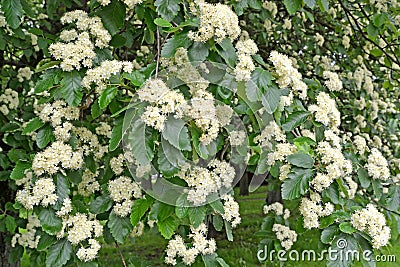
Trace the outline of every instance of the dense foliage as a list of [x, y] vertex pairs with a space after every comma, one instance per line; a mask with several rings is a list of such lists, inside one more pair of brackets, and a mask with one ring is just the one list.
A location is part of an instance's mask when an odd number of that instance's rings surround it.
[[[0, 199], [0, 266], [17, 262], [25, 252], [32, 266], [97, 266], [97, 255], [103, 243], [123, 243], [129, 235], [137, 236], [153, 226], [169, 241], [164, 257], [165, 264], [182, 266], [200, 262], [207, 266], [229, 266], [218, 254], [215, 241], [208, 232], [213, 230], [226, 232], [227, 239], [234, 242], [234, 228], [241, 222], [238, 205], [231, 190], [244, 174], [252, 173], [251, 190], [266, 181], [270, 191], [280, 192], [281, 197], [265, 205], [262, 228], [258, 234], [264, 237], [260, 245], [289, 251], [295, 241], [311, 229], [320, 231], [322, 248], [381, 252], [380, 248], [397, 241], [400, 218], [400, 89], [400, 47], [399, 43], [400, 5], [398, 1], [367, 0], [359, 1], [295, 0], [273, 1], [249, 0], [216, 2], [169, 0], [63, 0], [39, 1], [1, 0], [0, 23], [1, 80], [0, 97], [0, 182], [3, 190]], [[352, 259], [328, 259], [329, 266], [350, 266]], [[298, 209], [289, 211], [284, 205], [293, 203]], [[347, 247], [339, 247], [338, 240], [345, 239]], [[364, 261], [364, 266], [374, 266], [374, 262]]]

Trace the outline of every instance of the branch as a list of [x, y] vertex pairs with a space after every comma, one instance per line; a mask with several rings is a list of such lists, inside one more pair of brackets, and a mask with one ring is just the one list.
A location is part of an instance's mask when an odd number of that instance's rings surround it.
[[161, 48], [160, 43], [160, 37], [159, 28], [157, 25], [157, 59], [156, 64], [155, 75], [157, 78], [159, 69], [160, 55]]
[[127, 267], [126, 263], [124, 259], [123, 255], [117, 242], [115, 242], [116, 247], [120, 255], [121, 259], [122, 262], [124, 267]]

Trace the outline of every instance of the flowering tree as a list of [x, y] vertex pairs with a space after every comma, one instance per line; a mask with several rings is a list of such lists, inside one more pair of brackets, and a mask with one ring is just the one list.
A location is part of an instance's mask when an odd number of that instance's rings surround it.
[[[306, 235], [308, 229], [319, 229], [323, 246], [345, 250], [378, 250], [398, 238], [400, 188], [399, 97], [399, 59], [398, 30], [400, 22], [398, 1], [352, 1], [300, 0], [268, 1], [250, 0], [209, 3], [202, 1], [161, 0], [151, 1], [132, 0], [48, 1], [2, 0], [0, 18], [1, 83], [0, 108], [1, 134], [0, 179], [2, 185], [0, 225], [0, 266], [12, 266], [25, 252], [33, 266], [62, 266], [66, 265], [97, 266], [97, 256], [102, 243], [123, 243], [129, 235], [141, 235], [146, 228], [155, 227], [168, 241], [164, 262], [173, 265], [190, 265], [197, 261], [209, 266], [227, 266], [225, 260], [218, 257], [216, 243], [207, 233], [211, 226], [218, 231], [225, 231], [229, 240], [233, 241], [232, 229], [240, 223], [239, 207], [231, 190], [246, 172], [254, 173], [252, 189], [266, 180], [270, 192], [276, 192], [284, 201], [266, 203], [261, 233], [265, 237], [261, 244], [289, 250], [299, 235]], [[329, 259], [329, 266], [350, 266], [351, 260]], [[340, 239], [346, 239], [347, 247], [337, 247]], [[284, 205], [298, 206], [297, 210], [290, 212]]]

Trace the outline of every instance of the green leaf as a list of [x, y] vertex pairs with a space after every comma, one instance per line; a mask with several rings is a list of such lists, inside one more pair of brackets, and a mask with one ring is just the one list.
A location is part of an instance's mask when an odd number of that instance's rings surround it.
[[196, 42], [194, 42], [192, 46], [188, 49], [188, 56], [190, 61], [193, 62], [201, 62], [205, 60], [209, 54], [209, 48], [208, 43]]
[[181, 219], [187, 216], [189, 211], [189, 206], [190, 204], [187, 199], [187, 194], [183, 194], [179, 196], [176, 202], [175, 211], [176, 216]]
[[60, 231], [62, 228], [62, 221], [60, 218], [56, 217], [54, 209], [50, 209], [46, 208], [48, 209], [42, 209], [42, 210], [39, 214], [39, 219], [41, 223], [42, 227], [43, 230], [47, 233], [51, 235], [53, 235]]
[[2, 0], [1, 5], [2, 10], [6, 19], [7, 24], [13, 29], [14, 29], [18, 28], [21, 22], [21, 18], [23, 14], [23, 10], [22, 8], [21, 1], [19, 0]]
[[[343, 234], [339, 234], [332, 242], [332, 244], [330, 248], [329, 247], [330, 251], [337, 251], [336, 257], [328, 257], [328, 262], [327, 267], [346, 267], [351, 266], [351, 264], [356, 257], [354, 257], [350, 256], [355, 254], [353, 253], [358, 250], [358, 243], [356, 239], [351, 235]], [[338, 255], [349, 255], [347, 256], [341, 257]]]
[[36, 138], [36, 143], [38, 147], [39, 148], [41, 149], [47, 146], [50, 142], [54, 140], [54, 137], [52, 129], [50, 125], [48, 125], [38, 131]]
[[313, 9], [314, 8], [316, 4], [316, 0], [304, 0], [305, 6], [306, 4], [309, 8]]
[[373, 16], [373, 23], [376, 27], [380, 27], [388, 20], [388, 16], [387, 13], [378, 13]]
[[125, 238], [131, 233], [132, 229], [132, 225], [129, 218], [127, 217], [122, 217], [118, 216], [113, 212], [111, 212], [108, 223], [107, 224], [109, 228], [112, 235], [118, 243], [124, 243]]
[[216, 261], [216, 253], [211, 253], [213, 254], [205, 254], [201, 256], [204, 264], [204, 267], [215, 267], [217, 266]]
[[324, 12], [328, 11], [329, 9], [329, 4], [327, 0], [317, 0], [317, 3], [320, 9]]
[[217, 200], [208, 204], [213, 208], [215, 212], [217, 212], [221, 214], [224, 214], [225, 213], [224, 206], [221, 201], [222, 200]]
[[337, 226], [338, 225], [332, 225], [324, 229], [321, 233], [320, 239], [322, 243], [327, 244], [329, 244], [338, 233], [339, 235], [339, 230]]
[[101, 94], [99, 100], [98, 99], [99, 105], [99, 106], [101, 109], [105, 109], [111, 102], [114, 99], [118, 92], [118, 88], [116, 87], [107, 87]]
[[131, 83], [132, 85], [137, 86], [142, 86], [145, 80], [145, 76], [141, 73], [137, 71], [134, 71], [130, 73], [123, 73], [123, 78], [128, 79]]
[[386, 201], [386, 205], [389, 210], [394, 211], [399, 211], [400, 207], [400, 186], [398, 185], [392, 185], [389, 189]]
[[161, 27], [172, 27], [172, 24], [168, 21], [164, 19], [160, 18], [156, 18], [154, 21], [155, 24]]
[[90, 206], [89, 211], [94, 214], [98, 214], [103, 213], [109, 210], [113, 206], [113, 202], [111, 198], [107, 195], [102, 195], [98, 197], [95, 200], [90, 203]]
[[271, 85], [271, 80], [273, 79], [272, 74], [259, 67], [258, 67], [252, 72], [251, 76], [251, 80], [246, 83], [246, 94], [249, 100], [252, 101], [257, 101], [261, 99], [262, 93], [264, 89], [268, 88], [269, 85]]
[[289, 14], [292, 15], [294, 14], [300, 9], [302, 2], [301, 0], [284, 0], [284, 4]]
[[224, 225], [224, 221], [222, 217], [220, 216], [222, 215], [214, 215], [213, 218], [213, 222], [212, 220], [214, 228], [218, 231], [221, 231]]
[[17, 226], [15, 220], [15, 218], [9, 215], [8, 214], [5, 218], [5, 225], [7, 230], [12, 234], [14, 233]]
[[91, 106], [91, 114], [93, 119], [94, 119], [98, 118], [102, 113], [103, 115], [104, 110], [100, 108], [98, 101], [94, 101], [94, 102]]
[[142, 199], [139, 199], [135, 200], [133, 205], [132, 210], [130, 217], [130, 222], [132, 226], [136, 226], [141, 219], [144, 215], [148, 209], [149, 209], [153, 202], [151, 199], [147, 199], [146, 198]]
[[378, 28], [375, 26], [374, 26], [373, 22], [370, 22], [367, 28], [367, 32], [369, 37], [372, 39], [376, 39], [378, 36], [379, 32], [379, 28]]
[[295, 111], [289, 115], [284, 124], [282, 124], [282, 129], [286, 131], [291, 131], [302, 124], [306, 120], [309, 115], [309, 113], [304, 111]]
[[31, 168], [31, 163], [28, 162], [18, 161], [10, 175], [10, 178], [14, 180], [18, 180], [24, 178], [25, 176], [25, 170]]
[[36, 83], [34, 91], [36, 93], [40, 93], [46, 91], [48, 91], [57, 81], [60, 74], [60, 71], [56, 69], [50, 69], [45, 72], [45, 73], [41, 75], [41, 79]]
[[115, 125], [112, 130], [111, 137], [109, 141], [109, 149], [110, 151], [114, 151], [119, 145], [121, 141], [122, 137], [122, 132], [123, 124], [121, 120], [120, 122]]
[[354, 233], [356, 230], [352, 225], [350, 222], [343, 222], [339, 224], [339, 228], [341, 232], [345, 233], [350, 234]]
[[66, 177], [60, 173], [57, 174], [57, 180], [56, 189], [58, 200], [57, 198], [56, 208], [59, 209], [62, 207], [64, 199], [69, 198], [70, 191], [69, 187], [69, 183]]
[[157, 221], [158, 230], [165, 239], [169, 239], [171, 238], [178, 227], [179, 225], [179, 221], [174, 216], [170, 216], [165, 219], [161, 221]]
[[38, 117], [34, 117], [28, 122], [22, 132], [22, 134], [27, 134], [32, 132], [38, 129], [44, 125], [44, 122], [39, 119]]
[[66, 239], [62, 239], [57, 242], [57, 243], [50, 247], [47, 254], [46, 263], [46, 267], [63, 266], [66, 264], [71, 257], [73, 251], [71, 243], [67, 240]]
[[126, 15], [126, 8], [124, 4], [120, 1], [112, 1], [110, 4], [102, 8], [98, 13], [100, 17], [101, 18], [105, 28], [109, 31], [111, 35], [114, 35], [123, 27]]
[[184, 121], [180, 119], [176, 119], [172, 116], [169, 116], [166, 121], [165, 124], [165, 128], [163, 132], [162, 133], [163, 138], [164, 138], [172, 145], [177, 149], [191, 151], [190, 136], [189, 138], [188, 130], [186, 126]]
[[79, 106], [82, 100], [83, 95], [82, 90], [81, 84], [82, 78], [79, 73], [80, 72], [73, 70], [75, 71], [70, 72], [66, 72], [64, 73], [64, 77], [61, 82], [60, 92], [62, 96], [70, 106]]
[[280, 102], [280, 99], [281, 95], [280, 90], [274, 87], [271, 87], [267, 88], [264, 94], [261, 99], [263, 105], [267, 112], [267, 113], [271, 114], [275, 112], [275, 111], [278, 107]]
[[225, 38], [222, 42], [219, 43], [220, 49], [217, 48], [217, 51], [220, 56], [224, 59], [228, 66], [233, 67], [234, 67], [235, 63], [236, 63], [237, 59], [236, 51], [233, 45], [231, 40], [229, 38]]
[[296, 154], [289, 155], [287, 158], [288, 162], [295, 166], [309, 169], [313, 167], [314, 165], [314, 159], [310, 156], [306, 154], [300, 153], [294, 153]]
[[369, 177], [367, 172], [364, 168], [360, 167], [357, 172], [359, 181], [361, 185], [361, 187], [366, 188], [368, 188], [369, 187], [371, 183], [371, 179]]
[[146, 139], [145, 130], [145, 125], [139, 118], [133, 123], [132, 127], [129, 131], [128, 139], [131, 151], [135, 158], [141, 165], [146, 166], [150, 163], [154, 156], [152, 149]]
[[175, 35], [171, 38], [168, 39], [163, 46], [161, 52], [161, 56], [169, 58], [174, 56], [177, 49], [180, 47], [188, 48], [191, 43], [191, 41], [187, 36], [185, 33], [180, 33]]
[[[22, 257], [24, 253], [24, 247], [23, 247], [18, 244], [16, 244], [16, 246], [11, 248], [11, 251], [9, 255], [8, 262], [11, 263], [15, 263], [22, 258]], [[16, 266], [20, 266], [18, 265], [13, 265]]]
[[117, 48], [125, 46], [127, 40], [124, 36], [120, 34], [117, 34], [113, 36], [109, 44], [115, 48]]
[[216, 260], [220, 265], [222, 267], [229, 267], [229, 266], [224, 260], [224, 259], [217, 257]]
[[189, 218], [191, 225], [193, 225], [194, 228], [196, 228], [202, 223], [203, 223], [206, 217], [206, 210], [204, 206], [200, 206], [198, 207], [194, 207], [190, 208], [189, 213]]
[[297, 198], [306, 193], [308, 188], [309, 188], [309, 181], [312, 179], [313, 173], [311, 169], [303, 169], [294, 167], [291, 173], [289, 173], [288, 178], [284, 180], [284, 181], [282, 185], [282, 195], [283, 199], [292, 200]]
[[178, 13], [179, 9], [179, 3], [182, 1], [178, 0], [156, 0], [154, 4], [156, 6], [156, 10], [159, 15], [164, 19], [167, 21], [170, 21], [174, 19]]
[[163, 138], [161, 141], [161, 146], [159, 146], [158, 155], [158, 162], [159, 168], [162, 173], [165, 177], [171, 177], [179, 171], [180, 167], [184, 165], [186, 161], [184, 156], [181, 151], [173, 146], [167, 141]]
[[230, 223], [226, 221], [224, 221], [225, 225], [225, 233], [226, 231], [228, 241], [231, 241], [232, 243], [233, 240], [232, 227]]
[[57, 239], [55, 236], [51, 235], [48, 234], [44, 232], [40, 232], [40, 238], [37, 246], [37, 250], [42, 251], [47, 250], [47, 248], [48, 248], [55, 243], [56, 243]]

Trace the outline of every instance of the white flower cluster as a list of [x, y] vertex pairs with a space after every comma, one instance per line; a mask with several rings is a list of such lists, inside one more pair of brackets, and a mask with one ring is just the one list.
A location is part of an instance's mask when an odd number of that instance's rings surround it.
[[31, 79], [33, 73], [30, 69], [29, 67], [23, 67], [25, 68], [20, 68], [18, 71], [17, 77], [19, 82], [21, 82], [21, 84], [24, 80], [28, 80], [27, 81]]
[[159, 131], [163, 131], [165, 122], [168, 114], [175, 113], [175, 118], [181, 118], [185, 109], [187, 105], [183, 95], [177, 91], [171, 90], [168, 87], [161, 79], [148, 79], [145, 83], [141, 89], [137, 93], [140, 100], [149, 102], [151, 105], [146, 107], [146, 111], [142, 114], [141, 118], [144, 123], [149, 126], [153, 127]]
[[319, 227], [319, 220], [318, 222], [319, 217], [323, 217], [328, 216], [334, 211], [334, 206], [330, 202], [326, 203], [324, 208], [321, 197], [318, 193], [310, 193], [310, 199], [306, 198], [302, 198], [300, 205], [299, 210], [302, 215], [304, 219], [304, 227], [308, 229], [317, 228]]
[[72, 245], [77, 245], [86, 240], [88, 240], [90, 247], [86, 248], [83, 247], [79, 248], [76, 254], [78, 258], [82, 261], [91, 261], [96, 257], [99, 250], [100, 246], [99, 242], [94, 239], [100, 237], [103, 233], [103, 227], [100, 222], [94, 219], [90, 219], [86, 214], [78, 213], [71, 216], [63, 216], [63, 226], [60, 232], [57, 233], [57, 238], [63, 238], [67, 230], [67, 240], [71, 242]]
[[72, 211], [72, 204], [71, 199], [67, 197], [63, 200], [63, 204], [60, 210], [57, 211], [56, 214], [59, 218], [60, 217], [64, 216], [68, 214]]
[[[194, 119], [196, 126], [200, 128], [203, 132], [199, 139], [202, 144], [207, 145], [213, 141], [218, 135], [219, 129], [222, 125], [217, 116], [217, 110], [214, 104], [214, 98], [210, 92], [204, 91], [198, 91], [194, 97], [190, 101], [191, 105], [187, 107], [185, 114]], [[230, 116], [228, 118], [230, 121]]]
[[308, 88], [306, 84], [302, 80], [302, 76], [294, 66], [293, 68], [292, 61], [285, 55], [281, 54], [276, 51], [272, 51], [270, 55], [269, 59], [273, 64], [276, 69], [277, 74], [279, 78], [277, 81], [280, 88], [284, 88], [290, 85], [294, 91], [298, 93], [301, 99], [307, 99], [307, 92]]
[[241, 223], [241, 219], [239, 211], [239, 205], [231, 195], [225, 194], [221, 196], [221, 198], [224, 202], [224, 214], [222, 214], [222, 218], [227, 221], [232, 223], [232, 228], [234, 228]]
[[289, 250], [292, 246], [297, 240], [297, 233], [288, 227], [284, 225], [278, 224], [274, 224], [272, 228], [272, 231], [275, 232], [276, 235], [278, 240], [280, 241], [282, 246], [285, 250]]
[[251, 56], [257, 53], [258, 49], [258, 48], [254, 41], [250, 39], [243, 41], [238, 41], [236, 45], [237, 54], [238, 58], [238, 62], [234, 70], [235, 75], [237, 81], [246, 81], [250, 80], [252, 71], [254, 71], [255, 67]]
[[390, 169], [389, 169], [387, 161], [380, 151], [376, 148], [371, 148], [371, 153], [368, 157], [368, 162], [365, 166], [368, 171], [368, 174], [374, 179], [379, 179], [385, 181], [389, 179], [390, 177]]
[[366, 139], [363, 137], [359, 135], [358, 135], [354, 137], [353, 143], [356, 149], [356, 151], [361, 155], [365, 155], [363, 154], [367, 151], [369, 151], [369, 149], [367, 145]]
[[106, 82], [111, 76], [121, 72], [126, 72], [130, 73], [133, 69], [133, 64], [127, 61], [109, 60], [105, 60], [98, 66], [92, 69], [90, 69], [86, 72], [85, 76], [82, 80], [81, 85], [86, 88], [90, 88], [90, 86], [93, 82], [96, 86], [96, 93], [100, 94], [104, 90], [106, 86]]
[[288, 143], [278, 143], [277, 145], [276, 143], [275, 151], [268, 154], [267, 164], [271, 166], [277, 161], [285, 161], [287, 156], [293, 154], [297, 152], [297, 148], [295, 145]]
[[110, 161], [110, 166], [113, 171], [116, 175], [120, 175], [123, 171], [124, 160], [124, 156], [125, 155], [121, 154], [116, 157], [113, 157]]
[[[127, 5], [128, 9], [132, 10], [137, 5], [142, 3], [144, 1], [142, 0], [123, 0], [123, 2]], [[100, 5], [105, 6], [109, 5], [111, 2], [111, 0], [96, 0]]]
[[169, 241], [166, 251], [165, 263], [173, 265], [177, 264], [176, 257], [181, 257], [184, 264], [189, 265], [193, 264], [196, 258], [199, 254], [203, 255], [215, 253], [216, 249], [216, 243], [214, 239], [207, 240], [207, 233], [208, 229], [204, 223], [196, 228], [191, 227], [191, 234], [188, 236], [193, 240], [192, 245], [189, 249], [180, 235], [175, 235], [175, 237]]
[[143, 235], [144, 230], [144, 226], [145, 226], [143, 222], [141, 221], [139, 221], [137, 225], [133, 227], [131, 234], [132, 237], [138, 237]]
[[188, 196], [187, 199], [192, 203], [197, 206], [202, 204], [205, 202], [208, 195], [218, 192], [222, 187], [226, 188], [230, 188], [235, 177], [235, 169], [228, 163], [215, 159], [208, 164], [208, 169], [203, 167], [196, 166], [188, 172], [190, 174], [180, 173], [181, 178], [185, 180], [190, 188], [188, 192]]
[[[189, 59], [187, 49], [181, 47], [177, 49], [177, 50], [173, 58], [162, 58], [162, 64], [167, 68], [168, 72], [172, 73], [178, 78], [184, 82], [190, 89], [191, 95], [196, 95], [196, 91], [203, 91], [207, 89], [209, 85], [209, 81], [203, 78], [195, 66], [193, 66]], [[200, 64], [200, 69], [204, 69], [205, 72], [209, 71], [206, 64]]]
[[239, 146], [243, 144], [247, 137], [245, 132], [241, 130], [237, 131], [234, 130], [229, 133], [229, 137], [230, 143], [232, 146]]
[[[65, 71], [71, 71], [75, 69], [79, 70], [82, 66], [87, 67], [91, 67], [96, 54], [94, 51], [95, 46], [101, 48], [107, 47], [110, 40], [111, 40], [111, 36], [104, 27], [99, 17], [89, 17], [85, 11], [78, 10], [65, 13], [60, 22], [63, 24], [70, 23], [68, 24], [74, 23], [78, 31], [74, 30], [66, 30], [60, 34], [60, 38], [66, 43], [60, 42], [53, 43], [49, 47], [49, 51], [55, 59], [62, 60], [60, 67]], [[95, 39], [95, 44], [92, 43], [91, 36]]]
[[188, 36], [191, 39], [198, 42], [205, 42], [212, 38], [216, 37], [216, 42], [218, 43], [222, 42], [225, 38], [229, 37], [232, 41], [239, 36], [241, 29], [240, 31], [238, 16], [233, 12], [229, 6], [219, 3], [215, 4], [210, 4], [206, 3], [202, 0], [196, 0], [190, 7], [191, 11], [199, 17], [200, 21], [200, 26], [197, 32], [189, 31]]
[[80, 260], [84, 262], [92, 261], [92, 260], [96, 258], [99, 251], [101, 247], [100, 243], [97, 240], [93, 239], [89, 239], [88, 242], [90, 246], [88, 248], [82, 247], [79, 248], [76, 254], [79, 259]]
[[288, 177], [288, 175], [291, 171], [291, 165], [289, 164], [284, 164], [280, 166], [279, 171], [279, 180], [283, 181], [284, 180]]
[[18, 107], [19, 103], [18, 92], [13, 90], [9, 88], [5, 89], [4, 93], [0, 95], [0, 104], [0, 113], [1, 111], [4, 115], [8, 115], [10, 110], [16, 109]]
[[27, 217], [28, 221], [26, 227], [26, 231], [14, 235], [11, 241], [11, 246], [14, 247], [18, 243], [19, 245], [33, 249], [37, 248], [38, 242], [39, 244], [40, 235], [35, 236], [36, 232], [36, 227], [40, 227], [42, 225], [41, 224], [38, 218], [34, 215], [31, 215]]
[[280, 127], [280, 125], [279, 127], [273, 119], [261, 132], [260, 135], [259, 135], [254, 138], [254, 142], [258, 144], [263, 148], [272, 149], [273, 145], [272, 141], [280, 141], [285, 142], [286, 138], [285, 134]]
[[383, 214], [377, 210], [373, 204], [368, 204], [367, 207], [361, 210], [357, 210], [352, 216], [351, 221], [352, 225], [358, 230], [362, 231], [366, 231], [372, 238], [372, 244], [374, 248], [379, 248], [388, 244], [391, 234], [391, 230], [386, 224], [386, 220]]
[[80, 183], [78, 185], [78, 193], [83, 196], [87, 197], [94, 193], [96, 191], [100, 190], [100, 185], [98, 181], [96, 179], [99, 173], [98, 172], [92, 173], [89, 169], [85, 169], [83, 173], [82, 174], [82, 179]]
[[53, 181], [53, 179], [49, 178], [41, 178], [36, 181], [33, 186], [30, 181], [25, 184], [23, 189], [17, 191], [16, 196], [16, 200], [23, 205], [26, 209], [31, 210], [36, 205], [41, 205], [45, 207], [55, 204], [58, 198], [55, 192], [56, 187]]
[[63, 119], [68, 121], [75, 120], [79, 120], [79, 108], [75, 107], [67, 106], [65, 102], [60, 100], [54, 102], [36, 106], [35, 112], [43, 122], [50, 122], [54, 128], [55, 127], [61, 124]]
[[329, 71], [324, 71], [323, 73], [323, 77], [326, 79], [325, 84], [330, 91], [339, 91], [344, 88], [343, 87], [342, 81], [340, 79], [337, 73]]
[[283, 206], [283, 204], [279, 202], [275, 202], [268, 205], [264, 205], [263, 210], [264, 214], [268, 214], [271, 211], [275, 213], [276, 215], [281, 216], [283, 215], [283, 217], [285, 220], [289, 218], [290, 216], [290, 212], [288, 209], [284, 209]]
[[74, 127], [72, 130], [78, 139], [80, 148], [85, 156], [92, 154], [94, 155], [95, 159], [101, 159], [104, 155], [104, 154], [108, 152], [108, 145], [102, 145], [99, 141], [97, 135], [93, 133], [88, 129], [84, 127]]
[[102, 135], [108, 138], [111, 138], [112, 130], [112, 128], [108, 123], [104, 122], [100, 122], [100, 125], [97, 127], [96, 127], [95, 131], [97, 135]]
[[352, 172], [352, 165], [351, 161], [346, 159], [342, 152], [340, 143], [340, 139], [334, 132], [330, 130], [326, 130], [324, 133], [326, 140], [330, 140], [330, 142], [326, 141], [321, 141], [318, 145], [316, 152], [320, 155], [321, 159], [321, 163], [325, 164], [325, 169], [326, 173], [318, 172], [316, 176], [310, 183], [316, 191], [321, 192], [325, 189], [329, 187], [334, 180], [339, 178], [348, 175]]
[[317, 97], [317, 105], [310, 105], [308, 110], [311, 112], [315, 113], [315, 117], [316, 121], [323, 123], [324, 125], [334, 129], [338, 128], [340, 124], [340, 113], [337, 108], [335, 100], [331, 98], [328, 94], [324, 92], [320, 92]]
[[47, 173], [51, 175], [56, 173], [60, 171], [60, 167], [64, 169], [76, 170], [82, 167], [83, 162], [82, 151], [73, 151], [71, 146], [59, 141], [53, 143], [43, 151], [36, 154], [33, 160], [32, 169], [37, 176]]
[[3, 14], [1, 12], [0, 17], [0, 28], [8, 26], [7, 25], [7, 23], [5, 18]]
[[142, 194], [140, 186], [129, 177], [122, 176], [114, 180], [111, 180], [108, 185], [108, 189], [110, 196], [113, 201], [118, 202], [114, 206], [113, 210], [115, 214], [122, 217], [126, 217], [131, 211], [134, 201], [133, 203], [132, 197], [141, 198]]

